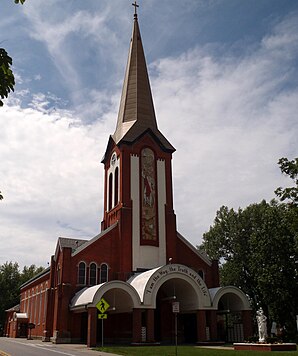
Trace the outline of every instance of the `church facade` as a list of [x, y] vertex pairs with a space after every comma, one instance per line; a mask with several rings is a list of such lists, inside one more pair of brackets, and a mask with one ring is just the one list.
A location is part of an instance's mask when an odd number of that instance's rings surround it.
[[220, 341], [242, 341], [252, 334], [251, 308], [245, 294], [235, 286], [219, 287], [218, 261], [212, 261], [188, 242], [177, 230], [174, 210], [171, 161], [175, 149], [158, 128], [137, 16], [135, 15], [118, 117], [115, 133], [110, 136], [102, 161], [104, 165], [104, 215], [101, 224], [101, 233], [90, 240], [73, 239], [60, 237], [57, 242], [55, 253], [51, 259], [50, 267], [21, 287], [20, 309], [9, 314], [6, 330], [7, 336], [20, 337], [28, 334], [28, 325], [34, 327], [30, 332], [32, 336], [57, 343], [68, 342], [86, 342], [89, 347], [103, 341], [111, 343], [170, 343], [174, 341], [177, 320], [178, 341], [188, 343]]

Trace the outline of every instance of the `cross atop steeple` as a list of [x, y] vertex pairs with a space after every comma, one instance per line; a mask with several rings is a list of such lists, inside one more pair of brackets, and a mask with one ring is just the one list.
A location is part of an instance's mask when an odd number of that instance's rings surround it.
[[137, 18], [137, 8], [140, 6], [136, 3], [138, 2], [135, 0], [134, 4], [133, 2], [132, 5], [133, 6], [135, 7], [134, 18]]

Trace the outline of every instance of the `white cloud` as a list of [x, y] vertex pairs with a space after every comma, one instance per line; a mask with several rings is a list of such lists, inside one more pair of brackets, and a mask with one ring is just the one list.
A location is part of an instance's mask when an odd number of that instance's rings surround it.
[[[19, 252], [22, 263], [33, 263], [42, 264], [49, 259], [49, 255], [53, 253], [57, 237], [61, 235], [89, 238], [98, 232], [102, 215], [102, 181], [101, 154], [104, 150], [111, 126], [102, 123], [95, 123], [91, 126], [82, 126], [76, 118], [61, 114], [57, 111], [50, 114], [45, 112], [46, 97], [39, 96], [38, 100], [40, 110], [34, 109], [22, 109], [18, 106], [5, 106], [1, 112], [0, 152], [2, 169], [0, 175], [1, 188], [4, 198], [0, 206], [1, 241], [0, 256], [1, 263], [7, 259], [15, 259]], [[18, 245], [18, 249], [11, 248]], [[97, 139], [102, 136], [106, 139]]]
[[[37, 1], [33, 4], [29, 4], [23, 9], [30, 24], [29, 34], [32, 38], [41, 42], [44, 44], [56, 68], [59, 79], [67, 89], [70, 95], [75, 107], [82, 104], [86, 105], [86, 96], [89, 96], [90, 87], [87, 93], [83, 93], [87, 73], [95, 58], [98, 60], [99, 66], [98, 71], [103, 71], [102, 65], [108, 63], [111, 72], [116, 70], [112, 67], [118, 66], [118, 60], [120, 53], [123, 53], [123, 45], [116, 33], [115, 28], [110, 25], [111, 15], [111, 3], [104, 3], [101, 9], [93, 12], [85, 10], [69, 9], [60, 8], [61, 15], [53, 9], [57, 6], [56, 1], [47, 3]], [[81, 112], [76, 111], [83, 119]], [[109, 55], [112, 51], [113, 55]]]

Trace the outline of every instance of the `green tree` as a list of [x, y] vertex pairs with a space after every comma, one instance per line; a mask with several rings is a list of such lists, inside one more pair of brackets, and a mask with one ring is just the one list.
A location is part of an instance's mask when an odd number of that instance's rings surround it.
[[34, 264], [32, 264], [32, 265], [28, 267], [26, 266], [25, 265], [21, 273], [21, 277], [20, 280], [21, 284], [25, 283], [26, 282], [35, 276], [43, 271], [45, 269], [42, 267], [38, 267]]
[[19, 293], [20, 279], [19, 264], [11, 262], [7, 262], [0, 266], [0, 292], [1, 290], [0, 297], [0, 324], [4, 326], [5, 314], [5, 310], [19, 303]]
[[3, 106], [3, 102], [1, 99], [7, 98], [9, 93], [14, 90], [15, 81], [13, 73], [10, 67], [12, 64], [12, 58], [9, 56], [4, 48], [0, 48], [0, 98], [1, 96], [0, 102], [0, 106]]
[[208, 232], [204, 234], [202, 244], [199, 248], [205, 250], [211, 258], [220, 259], [220, 276], [222, 285], [235, 285], [244, 291], [250, 298], [255, 310], [261, 306], [270, 319], [287, 326], [286, 327], [290, 334], [295, 332], [295, 316], [298, 312], [298, 268], [297, 263], [298, 259], [296, 235], [293, 226], [293, 220], [296, 216], [296, 210], [290, 209], [287, 204], [279, 204], [274, 200], [269, 203], [263, 201], [257, 204], [253, 204], [243, 209], [234, 210], [223, 206], [217, 213], [213, 225]]
[[275, 194], [279, 197], [281, 201], [288, 201], [291, 206], [293, 206], [298, 207], [298, 158], [292, 159], [294, 160], [289, 160], [286, 158], [281, 158], [278, 162], [279, 165], [282, 173], [288, 176], [292, 179], [294, 180], [295, 186], [291, 187], [284, 188], [280, 187], [275, 190]]
[[[1, 99], [7, 98], [10, 92], [14, 91], [15, 81], [14, 75], [12, 70], [11, 67], [12, 63], [12, 59], [4, 48], [0, 48], [0, 106], [3, 106], [3, 102]], [[22, 4], [26, 1], [24, 0], [13, 0], [16, 4], [20, 3]]]
[[6, 262], [0, 266], [0, 329], [3, 327], [5, 319], [5, 310], [6, 310], [16, 305], [20, 302], [20, 286], [27, 281], [45, 269], [42, 267], [37, 267], [34, 265], [28, 266], [30, 267], [25, 266], [21, 273], [17, 262]]

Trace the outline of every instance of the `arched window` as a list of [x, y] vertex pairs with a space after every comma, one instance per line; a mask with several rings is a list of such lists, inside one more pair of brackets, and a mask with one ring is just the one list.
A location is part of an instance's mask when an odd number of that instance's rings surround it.
[[112, 208], [112, 199], [113, 183], [113, 175], [114, 174], [110, 173], [109, 178], [109, 188], [108, 203], [108, 210], [110, 211]]
[[100, 272], [100, 283], [103, 283], [108, 281], [108, 265], [104, 263], [102, 265], [101, 263]]
[[114, 183], [114, 206], [116, 206], [118, 202], [118, 190], [119, 182], [118, 184], [119, 176], [119, 170], [117, 166], [115, 170]]
[[97, 267], [96, 263], [91, 263], [89, 267], [89, 284], [92, 285], [96, 285], [97, 283]]
[[24, 304], [23, 309], [25, 313], [26, 311], [26, 305], [27, 299], [26, 301], [27, 297], [27, 291], [25, 291], [24, 298]]
[[205, 280], [205, 274], [203, 270], [199, 270], [198, 273], [200, 277], [204, 280]]
[[84, 284], [82, 285], [86, 284], [86, 267], [85, 262], [80, 262], [78, 268], [78, 284]]
[[30, 301], [31, 303], [30, 294], [30, 289], [28, 292], [28, 297], [27, 310], [26, 311], [29, 316], [30, 313]]
[[57, 267], [57, 284], [60, 284], [61, 282], [61, 273], [60, 264], [58, 264]]

